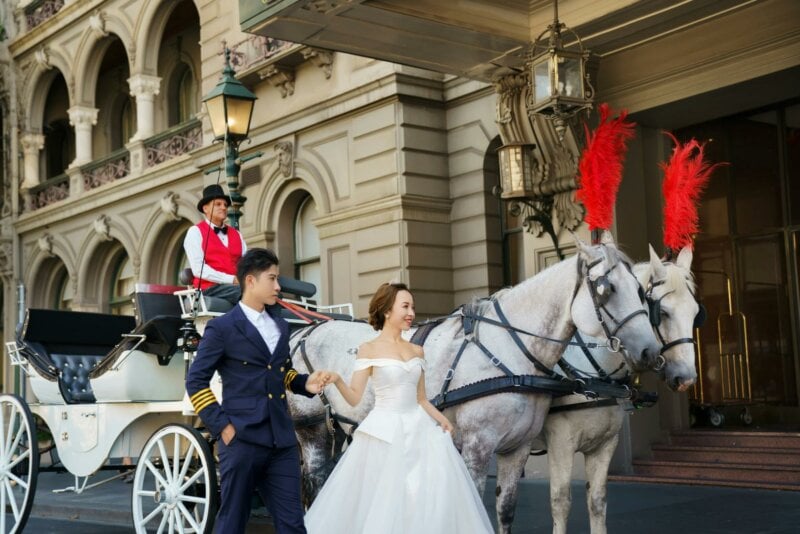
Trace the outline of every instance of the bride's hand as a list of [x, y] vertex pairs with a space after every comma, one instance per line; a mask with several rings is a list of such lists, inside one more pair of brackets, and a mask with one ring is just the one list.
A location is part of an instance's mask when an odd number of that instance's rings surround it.
[[441, 423], [440, 421], [440, 426], [443, 430], [445, 432], [452, 434], [453, 430], [453, 425], [445, 418]]

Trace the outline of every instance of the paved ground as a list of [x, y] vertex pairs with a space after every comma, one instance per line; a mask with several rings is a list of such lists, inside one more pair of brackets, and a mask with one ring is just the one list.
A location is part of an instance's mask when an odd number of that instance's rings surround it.
[[[613, 533], [634, 532], [645, 534], [795, 534], [800, 524], [800, 492], [789, 492], [691, 486], [611, 483], [609, 487], [608, 530]], [[130, 499], [131, 485], [117, 480], [79, 495], [71, 493], [54, 494], [51, 490], [72, 485], [74, 479], [68, 474], [41, 473], [31, 519], [25, 531], [38, 534], [77, 532], [84, 534], [117, 534], [134, 531], [130, 526]], [[547, 480], [527, 480], [522, 483], [514, 534], [541, 534], [550, 532], [552, 526], [549, 513]], [[583, 533], [589, 530], [585, 502], [585, 490], [582, 482], [574, 482], [573, 487], [573, 507], [568, 526], [570, 533]], [[484, 501], [491, 511], [494, 505], [493, 480], [489, 479]], [[251, 532], [270, 533], [271, 529], [262, 520], [254, 522]]]

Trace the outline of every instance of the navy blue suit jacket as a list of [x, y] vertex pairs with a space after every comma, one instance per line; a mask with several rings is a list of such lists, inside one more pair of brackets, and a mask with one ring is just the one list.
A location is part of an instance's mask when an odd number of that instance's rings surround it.
[[[288, 325], [285, 320], [271, 313], [281, 332], [281, 337], [272, 353], [256, 328], [247, 318], [240, 306], [236, 306], [226, 314], [209, 321], [194, 360], [187, 374], [186, 388], [194, 408], [214, 437], [219, 438], [221, 431], [231, 422], [237, 432], [234, 439], [269, 447], [289, 447], [297, 443], [286, 397], [286, 390], [312, 397], [305, 388], [308, 375], [297, 373], [291, 366]], [[208, 386], [215, 370], [220, 373], [223, 386], [223, 399], [221, 407]]]

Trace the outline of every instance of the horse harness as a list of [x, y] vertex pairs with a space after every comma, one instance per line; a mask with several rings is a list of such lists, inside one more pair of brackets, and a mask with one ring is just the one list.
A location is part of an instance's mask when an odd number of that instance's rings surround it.
[[[667, 351], [676, 346], [687, 343], [693, 344], [694, 341], [692, 337], [680, 338], [667, 342], [660, 329], [661, 321], [661, 300], [672, 292], [667, 292], [657, 299], [653, 299], [653, 292], [655, 288], [666, 283], [665, 279], [654, 281], [650, 279], [645, 296], [648, 305], [650, 322], [654, 329], [662, 345], [660, 352], [658, 361], [654, 369], [658, 372], [666, 363], [664, 355]], [[694, 320], [693, 329], [701, 328], [707, 317], [705, 306], [698, 301], [699, 308]]]
[[[546, 366], [533, 355], [520, 339], [519, 333], [564, 345], [579, 345], [588, 353], [587, 348], [605, 347], [616, 353], [623, 347], [616, 333], [637, 315], [648, 313], [642, 308], [634, 311], [620, 321], [605, 307], [615, 289], [607, 276], [618, 264], [622, 263], [632, 272], [626, 262], [618, 262], [594, 281], [589, 278], [589, 271], [602, 260], [598, 259], [586, 265], [585, 276], [582, 267], [582, 259], [578, 257], [577, 267], [579, 275], [572, 299], [577, 295], [582, 279], [586, 282], [598, 318], [606, 335], [609, 344], [585, 343], [581, 340], [557, 339], [532, 333], [513, 326], [509, 322], [498, 300], [491, 301], [498, 320], [491, 319], [474, 312], [467, 305], [459, 309], [465, 337], [447, 372], [440, 393], [430, 401], [439, 411], [470, 400], [502, 392], [513, 392], [545, 393], [557, 396], [581, 394], [593, 399], [603, 396], [627, 399], [632, 397], [632, 390], [627, 384], [617, 383], [604, 376], [596, 378], [588, 376], [569, 378], [559, 374]], [[482, 322], [505, 329], [519, 349], [542, 375], [516, 375], [481, 343], [477, 335], [476, 324]], [[469, 343], [476, 345], [505, 376], [492, 377], [449, 390], [457, 366]], [[415, 335], [412, 341], [421, 345], [429, 332], [428, 328], [422, 336]], [[603, 311], [614, 324], [612, 330], [603, 316]], [[592, 357], [593, 365], [599, 367]], [[640, 295], [644, 304], [644, 295]]]

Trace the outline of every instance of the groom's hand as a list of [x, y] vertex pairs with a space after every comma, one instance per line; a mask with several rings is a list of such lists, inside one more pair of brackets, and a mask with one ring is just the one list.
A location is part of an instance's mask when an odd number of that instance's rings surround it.
[[309, 377], [306, 382], [305, 387], [306, 391], [312, 394], [319, 394], [324, 388], [328, 381], [328, 373], [324, 371], [314, 371]]

